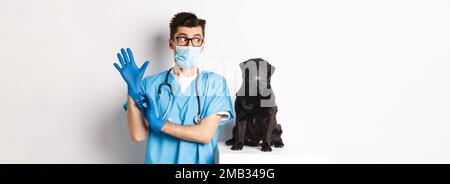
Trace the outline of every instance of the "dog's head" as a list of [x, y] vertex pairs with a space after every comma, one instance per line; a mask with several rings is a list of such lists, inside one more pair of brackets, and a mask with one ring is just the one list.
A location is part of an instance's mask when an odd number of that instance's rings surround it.
[[264, 96], [271, 95], [266, 92], [271, 89], [270, 81], [275, 69], [276, 68], [266, 61], [260, 58], [253, 58], [239, 64], [242, 71], [243, 81], [243, 86], [244, 84], [246, 89], [245, 94], [247, 96]]

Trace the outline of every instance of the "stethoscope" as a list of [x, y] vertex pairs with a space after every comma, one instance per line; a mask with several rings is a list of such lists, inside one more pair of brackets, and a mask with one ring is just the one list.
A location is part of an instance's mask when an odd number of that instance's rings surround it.
[[[171, 107], [172, 99], [174, 95], [173, 96], [173, 92], [172, 87], [170, 83], [168, 83], [169, 76], [171, 72], [172, 68], [170, 68], [165, 77], [165, 81], [159, 85], [158, 90], [158, 101], [157, 103], [159, 115], [161, 115], [161, 113], [159, 112], [161, 109], [160, 97], [161, 95], [161, 88], [164, 86], [168, 86], [168, 87], [170, 91], [169, 95], [169, 99], [167, 107], [164, 112], [164, 114], [160, 117], [164, 118], [166, 117], [168, 112]], [[199, 94], [198, 85], [199, 74], [199, 70], [197, 70], [197, 76], [195, 82], [195, 88], [198, 107], [198, 112], [196, 116], [194, 118], [194, 123], [196, 124], [200, 124], [201, 122], [200, 116], [201, 112], [201, 106]]]

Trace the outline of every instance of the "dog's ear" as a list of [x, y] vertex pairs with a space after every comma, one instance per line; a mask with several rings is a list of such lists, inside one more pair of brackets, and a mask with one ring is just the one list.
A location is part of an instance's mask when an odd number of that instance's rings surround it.
[[239, 65], [242, 71], [243, 69], [244, 71], [244, 66], [246, 62], [245, 60], [243, 63], [242, 61]]
[[270, 78], [272, 76], [275, 70], [275, 67], [272, 65], [268, 63], [267, 62], [268, 67], [268, 71]]

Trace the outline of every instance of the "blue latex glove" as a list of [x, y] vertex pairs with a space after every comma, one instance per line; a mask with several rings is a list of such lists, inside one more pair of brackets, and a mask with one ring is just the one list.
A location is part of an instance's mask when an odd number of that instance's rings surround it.
[[156, 110], [153, 106], [152, 100], [150, 99], [149, 98], [149, 102], [145, 111], [144, 117], [147, 121], [151, 130], [155, 132], [160, 132], [166, 121], [157, 115]]
[[147, 61], [143, 64], [141, 68], [138, 68], [134, 60], [134, 58], [130, 48], [129, 49], [128, 47], [126, 52], [122, 47], [121, 52], [121, 54], [117, 52], [117, 56], [120, 63], [122, 67], [121, 67], [116, 63], [114, 63], [115, 68], [119, 71], [122, 77], [125, 81], [127, 85], [128, 89], [128, 94], [133, 100], [140, 109], [143, 110], [143, 103], [145, 102], [145, 98], [144, 97], [140, 92], [142, 78], [149, 63], [149, 61]]

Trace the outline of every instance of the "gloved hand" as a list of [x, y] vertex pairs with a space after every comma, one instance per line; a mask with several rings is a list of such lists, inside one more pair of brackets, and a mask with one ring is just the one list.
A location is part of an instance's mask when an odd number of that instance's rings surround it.
[[115, 68], [118, 70], [125, 81], [127, 85], [128, 89], [128, 94], [134, 101], [138, 107], [142, 110], [143, 110], [143, 104], [145, 99], [143, 95], [139, 93], [140, 91], [142, 78], [147, 67], [149, 63], [149, 61], [147, 61], [143, 64], [141, 68], [138, 68], [134, 60], [134, 58], [130, 48], [129, 49], [128, 47], [126, 52], [122, 47], [121, 52], [123, 54], [117, 53], [117, 56], [122, 67], [121, 67], [116, 63], [114, 63]]
[[162, 119], [162, 117], [158, 117], [155, 107], [153, 107], [153, 104], [151, 99], [149, 99], [149, 102], [146, 109], [145, 108], [144, 117], [146, 119], [151, 130], [152, 130], [155, 132], [160, 132], [166, 121], [167, 120]]

